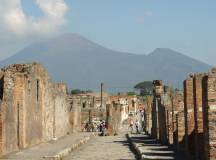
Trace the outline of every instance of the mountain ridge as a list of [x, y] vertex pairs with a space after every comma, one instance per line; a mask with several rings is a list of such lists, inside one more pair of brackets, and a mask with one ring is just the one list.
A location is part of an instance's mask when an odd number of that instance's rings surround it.
[[143, 55], [117, 51], [104, 47], [101, 45], [91, 41], [84, 37], [78, 34], [65, 34], [45, 41], [32, 44], [26, 47], [12, 56], [0, 62], [0, 67], [13, 63], [26, 63], [34, 61], [42, 63], [48, 71], [54, 81], [64, 81], [68, 84], [69, 88], [94, 89], [99, 88], [99, 84], [103, 82], [107, 85], [107, 89], [110, 90], [119, 88], [119, 90], [126, 90], [127, 86], [131, 89], [137, 83], [144, 80], [163, 79], [166, 83], [182, 89], [182, 80], [186, 78], [189, 73], [198, 72], [206, 72], [211, 66], [168, 48], [156, 48], [154, 51], [147, 55]]

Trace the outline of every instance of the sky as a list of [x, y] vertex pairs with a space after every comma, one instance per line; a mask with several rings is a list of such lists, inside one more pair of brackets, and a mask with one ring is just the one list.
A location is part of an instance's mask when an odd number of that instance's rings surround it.
[[169, 48], [212, 65], [216, 65], [216, 1], [214, 0], [0, 0], [0, 60], [10, 56], [29, 44], [39, 40], [57, 36], [64, 33], [77, 33], [87, 38], [108, 48], [121, 51], [139, 54], [148, 54], [156, 48]]

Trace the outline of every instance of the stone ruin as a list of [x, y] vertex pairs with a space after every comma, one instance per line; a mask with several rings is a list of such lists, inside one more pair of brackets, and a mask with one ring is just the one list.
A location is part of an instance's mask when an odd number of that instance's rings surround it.
[[146, 120], [147, 127], [146, 130], [153, 137], [158, 139], [162, 142], [166, 144], [170, 144], [174, 146], [177, 150], [185, 152], [189, 159], [200, 159], [205, 160], [216, 159], [216, 140], [215, 136], [216, 128], [216, 68], [213, 68], [210, 72], [206, 73], [202, 73], [190, 74], [188, 78], [183, 82], [184, 91], [175, 91], [167, 92], [164, 88], [163, 82], [159, 80], [153, 81], [154, 87], [154, 92], [153, 97], [152, 104], [145, 105], [146, 117], [152, 117]]
[[70, 133], [74, 130], [69, 120], [71, 115], [69, 108], [69, 104], [67, 100], [66, 85], [61, 83], [57, 84], [53, 83], [47, 72], [40, 63], [32, 63], [30, 64], [18, 64], [10, 65], [0, 70], [0, 154], [2, 155], [25, 148], [35, 145], [39, 143], [55, 139], [57, 139]]

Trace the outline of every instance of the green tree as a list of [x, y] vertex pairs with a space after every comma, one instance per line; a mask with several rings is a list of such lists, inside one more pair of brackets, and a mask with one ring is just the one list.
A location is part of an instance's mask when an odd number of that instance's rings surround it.
[[144, 96], [147, 95], [152, 95], [153, 91], [153, 82], [151, 81], [143, 81], [145, 82], [141, 82], [135, 85], [134, 88], [140, 90], [140, 95]]
[[136, 93], [131, 91], [132, 92], [127, 92], [128, 97], [129, 96], [133, 96], [137, 94]]
[[81, 94], [92, 93], [94, 91], [90, 90], [85, 90], [77, 89], [73, 89], [75, 90], [71, 90], [71, 94]]

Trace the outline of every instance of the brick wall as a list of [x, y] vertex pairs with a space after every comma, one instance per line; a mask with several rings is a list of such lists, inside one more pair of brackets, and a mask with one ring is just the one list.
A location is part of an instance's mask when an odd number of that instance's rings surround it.
[[184, 103], [185, 125], [185, 149], [188, 154], [194, 154], [195, 148], [194, 144], [195, 138], [194, 136], [195, 132], [194, 112], [194, 108], [193, 87], [193, 75], [190, 75], [184, 82]]
[[209, 159], [211, 160], [216, 159], [216, 140], [215, 136], [216, 128], [216, 87], [216, 78], [215, 69], [213, 69], [212, 72], [203, 78], [203, 107], [204, 133], [204, 151], [205, 159]]
[[202, 81], [205, 74], [196, 74], [194, 77], [193, 83], [194, 87], [194, 113], [195, 131], [195, 158], [198, 159], [203, 159], [204, 145], [203, 147], [204, 142], [203, 128], [203, 117], [202, 100], [203, 102], [202, 95]]
[[[171, 145], [172, 143], [171, 137], [173, 137], [173, 143], [176, 148], [181, 151], [185, 151], [188, 155], [188, 159], [196, 159], [211, 160], [216, 159], [216, 116], [216, 68], [214, 68], [207, 74], [203, 73], [190, 75], [184, 82], [184, 92], [176, 91], [172, 94], [167, 94], [162, 91], [161, 87], [162, 81], [155, 81], [154, 85], [156, 85], [154, 91], [151, 112], [152, 119], [150, 120], [152, 123], [151, 135], [156, 138], [166, 143], [165, 138], [167, 136], [168, 141]], [[166, 99], [170, 96], [172, 104], [169, 104], [170, 100]], [[147, 115], [147, 124], [149, 120]]]
[[0, 113], [1, 117], [0, 124], [1, 131], [0, 135], [1, 145], [1, 154], [5, 154], [37, 144], [46, 141], [66, 135], [71, 129], [69, 122], [68, 104], [66, 101], [66, 87], [62, 84], [55, 85], [51, 80], [48, 74], [41, 64], [35, 63], [30, 64], [19, 64], [11, 65], [0, 70], [1, 79], [0, 93], [1, 102]]

